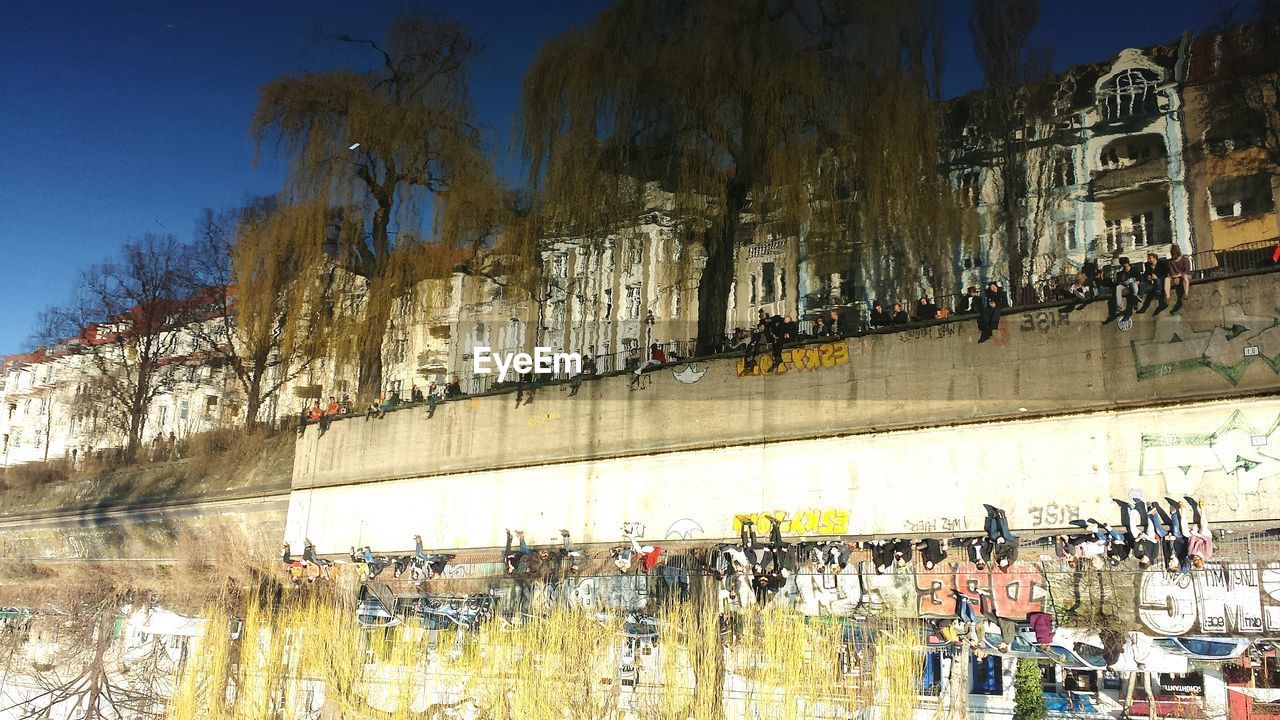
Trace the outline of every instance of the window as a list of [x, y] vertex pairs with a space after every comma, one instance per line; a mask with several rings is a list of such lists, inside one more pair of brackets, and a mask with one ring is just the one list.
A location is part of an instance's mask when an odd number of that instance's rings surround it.
[[1053, 168], [1053, 187], [1058, 188], [1062, 188], [1076, 184], [1074, 162], [1071, 152], [1068, 150], [1061, 150], [1055, 154]]
[[1107, 252], [1113, 252], [1117, 250], [1121, 247], [1124, 234], [1123, 224], [1120, 219], [1112, 219], [1105, 222], [1105, 239]]
[[1270, 177], [1266, 173], [1249, 176], [1230, 178], [1213, 183], [1210, 189], [1210, 199], [1213, 219], [1244, 217], [1273, 212], [1274, 206]]
[[641, 302], [640, 287], [637, 285], [631, 285], [626, 287], [626, 304], [624, 308], [623, 320], [635, 320], [640, 318], [641, 310]]
[[968, 171], [961, 174], [958, 181], [958, 189], [964, 203], [970, 206], [977, 206], [979, 198], [979, 175], [978, 171]]
[[184, 421], [188, 419], [189, 413], [189, 404], [187, 400], [182, 400], [179, 404], [179, 419]]
[[942, 686], [941, 652], [932, 651], [925, 654], [921, 676], [921, 694], [925, 695], [936, 696], [940, 694]]
[[756, 277], [753, 273], [750, 277], [750, 297], [749, 302], [753, 305], [757, 303], [758, 294], [757, 289], [758, 282]]
[[168, 406], [162, 405], [159, 409], [158, 427], [163, 430], [167, 427], [168, 417]]
[[761, 303], [773, 303], [776, 299], [776, 294], [775, 265], [771, 262], [762, 263], [761, 280], [761, 290], [762, 294]]
[[643, 244], [639, 238], [630, 238], [627, 244], [629, 265], [638, 265], [642, 263], [643, 249]]
[[1068, 250], [1073, 251], [1078, 249], [1079, 244], [1076, 232], [1076, 225], [1075, 221], [1066, 221], [1058, 224], [1057, 229], [1057, 238], [1060, 245]]
[[671, 317], [674, 319], [679, 316], [680, 308], [681, 292], [679, 287], [672, 287], [671, 300]]
[[1233, 151], [1252, 147], [1257, 144], [1266, 125], [1265, 117], [1259, 112], [1251, 112], [1220, 121], [1204, 133], [1204, 144], [1210, 153], [1216, 155], [1224, 155]]
[[971, 655], [971, 693], [983, 695], [1003, 695], [1003, 674], [1001, 657], [993, 654], [981, 659]]
[[568, 266], [567, 254], [563, 253], [557, 253], [553, 259], [553, 273], [555, 277], [563, 279], [567, 278]]
[[784, 270], [779, 270], [779, 296], [782, 300], [786, 300], [786, 279]]
[[1129, 220], [1133, 227], [1133, 246], [1138, 247], [1155, 244], [1156, 216], [1154, 212], [1149, 211], [1132, 216]]
[[1118, 73], [1102, 85], [1098, 90], [1097, 103], [1104, 119], [1114, 120], [1136, 115], [1152, 114], [1158, 110], [1157, 91], [1159, 80], [1155, 72], [1145, 69], [1129, 68]]
[[187, 368], [187, 376], [186, 378], [187, 382], [194, 382], [196, 374], [196, 368], [193, 366]]

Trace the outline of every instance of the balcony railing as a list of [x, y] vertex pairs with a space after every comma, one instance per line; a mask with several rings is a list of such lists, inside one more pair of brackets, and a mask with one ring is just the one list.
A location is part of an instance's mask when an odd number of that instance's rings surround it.
[[1153, 158], [1125, 167], [1094, 171], [1090, 185], [1090, 193], [1097, 196], [1109, 195], [1161, 182], [1168, 182], [1167, 164], [1165, 158]]
[[1085, 254], [1105, 258], [1117, 258], [1122, 255], [1137, 253], [1134, 257], [1144, 256], [1150, 247], [1167, 246], [1173, 242], [1171, 229], [1164, 229], [1146, 233], [1141, 240], [1133, 234], [1115, 235], [1097, 235], [1092, 238]]

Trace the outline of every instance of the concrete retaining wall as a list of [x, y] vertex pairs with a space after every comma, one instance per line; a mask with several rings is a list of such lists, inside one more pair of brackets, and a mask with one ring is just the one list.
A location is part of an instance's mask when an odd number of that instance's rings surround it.
[[946, 536], [981, 532], [984, 502], [1005, 507], [1015, 528], [1042, 530], [1067, 526], [1070, 519], [1094, 516], [1117, 522], [1119, 512], [1111, 500], [1140, 487], [1150, 499], [1191, 494], [1202, 498], [1213, 519], [1262, 522], [1280, 516], [1275, 498], [1280, 477], [1280, 399], [1257, 398], [1246, 402], [1224, 402], [813, 439], [534, 466], [293, 491], [285, 537], [297, 545], [307, 536], [329, 554], [366, 544], [387, 552], [412, 548], [412, 535], [421, 534], [428, 546], [443, 548], [491, 547], [503, 543], [504, 528], [524, 528], [531, 543], [556, 543], [559, 529], [566, 528], [581, 542], [618, 542], [625, 522], [646, 540], [727, 538], [736, 534], [736, 515], [772, 513], [784, 521], [783, 533], [793, 536], [924, 533]]
[[338, 420], [323, 436], [312, 426], [297, 444], [293, 480], [295, 489], [605, 458], [624, 455], [701, 449], [1068, 412], [1083, 412], [1272, 392], [1280, 382], [1280, 305], [1275, 273], [1197, 285], [1181, 315], [1137, 316], [1130, 332], [1102, 324], [1105, 302], [1067, 316], [1050, 309], [1007, 315], [992, 341], [979, 345], [973, 320], [788, 350], [782, 373], [740, 376], [740, 360], [724, 359], [665, 368], [647, 375], [633, 389], [629, 375], [588, 381], [573, 397], [565, 384], [541, 388], [533, 404], [516, 408], [514, 394], [444, 403], [430, 421], [421, 407], [391, 412], [384, 420]]

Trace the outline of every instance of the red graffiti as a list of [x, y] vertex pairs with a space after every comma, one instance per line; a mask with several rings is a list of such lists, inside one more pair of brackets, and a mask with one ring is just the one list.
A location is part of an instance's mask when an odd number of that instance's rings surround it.
[[1046, 581], [1040, 567], [1016, 562], [1007, 572], [988, 569], [979, 571], [972, 563], [958, 564], [953, 563], [944, 568], [940, 566], [931, 571], [916, 568], [917, 613], [921, 616], [954, 616], [956, 608], [953, 590], [958, 590], [971, 598], [977, 599], [979, 589], [989, 594], [997, 616], [1010, 619], [1024, 619], [1029, 612], [1044, 612]]

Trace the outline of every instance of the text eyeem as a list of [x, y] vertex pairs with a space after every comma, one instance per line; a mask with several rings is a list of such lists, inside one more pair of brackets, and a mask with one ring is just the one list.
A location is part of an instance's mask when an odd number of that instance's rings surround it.
[[576, 374], [581, 372], [582, 362], [580, 353], [568, 353], [556, 352], [546, 347], [535, 347], [532, 354], [522, 352], [512, 353], [492, 353], [490, 348], [483, 345], [473, 348], [473, 373], [477, 375], [491, 374], [490, 364], [498, 370], [497, 382], [503, 382], [511, 371], [520, 374], [532, 372], [536, 374], [550, 374], [557, 373]]

